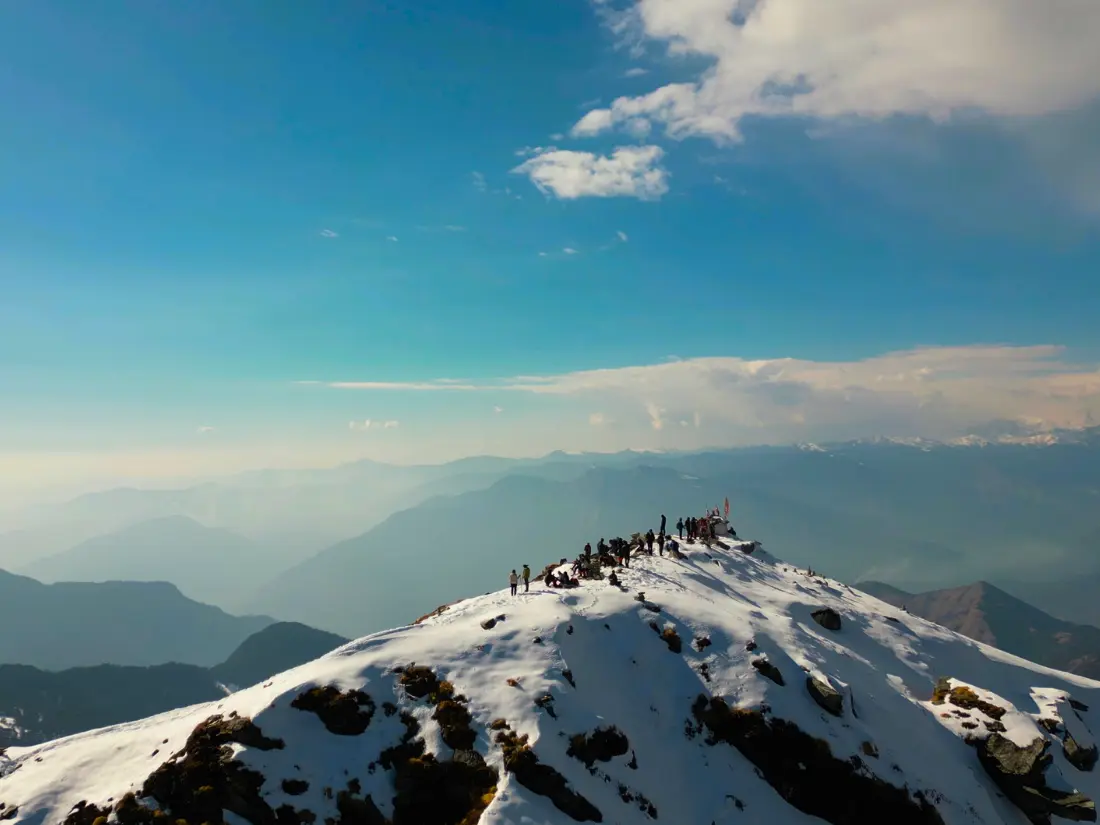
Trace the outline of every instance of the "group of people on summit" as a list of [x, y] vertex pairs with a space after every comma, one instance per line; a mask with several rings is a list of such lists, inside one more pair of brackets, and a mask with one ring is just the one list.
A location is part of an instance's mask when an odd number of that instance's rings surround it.
[[[568, 562], [563, 558], [560, 564], [549, 566], [542, 577], [546, 587], [557, 588], [578, 587], [581, 579], [603, 579], [601, 567], [628, 567], [631, 555], [645, 554], [652, 556], [655, 545], [661, 557], [667, 551], [672, 558], [682, 557], [677, 539], [666, 533], [667, 519], [663, 513], [660, 518], [660, 528], [656, 534], [651, 527], [645, 534], [635, 533], [629, 541], [620, 537], [612, 538], [609, 543], [601, 536], [594, 551], [591, 543], [586, 543], [582, 552], [574, 561], [569, 572], [561, 568]], [[719, 512], [717, 507], [703, 518], [679, 518], [675, 526], [680, 540], [691, 542], [698, 540], [710, 541], [716, 539], [715, 528]], [[511, 595], [517, 595], [519, 582], [522, 578], [525, 593], [529, 591], [531, 571], [526, 563], [519, 574], [514, 568], [509, 575]], [[618, 586], [617, 573], [613, 569], [608, 578], [609, 585]], [[737, 535], [730, 528], [729, 535]]]

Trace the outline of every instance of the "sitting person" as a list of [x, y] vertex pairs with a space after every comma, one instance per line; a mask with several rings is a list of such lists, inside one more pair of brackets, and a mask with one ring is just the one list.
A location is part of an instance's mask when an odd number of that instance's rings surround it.
[[609, 585], [617, 587], [619, 586], [619, 580], [615, 572], [613, 570], [607, 579]]

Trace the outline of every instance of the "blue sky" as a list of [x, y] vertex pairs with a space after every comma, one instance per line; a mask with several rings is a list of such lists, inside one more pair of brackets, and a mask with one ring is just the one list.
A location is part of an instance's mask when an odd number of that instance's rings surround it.
[[[75, 473], [106, 477], [223, 471], [276, 463], [328, 463], [365, 454], [393, 460], [566, 449], [668, 448], [845, 435], [866, 429], [947, 433], [998, 417], [1043, 426], [1086, 423], [1099, 413], [1100, 297], [1100, 58], [1093, 54], [1100, 17], [1086, 5], [1057, 0], [1047, 13], [990, 0], [971, 0], [968, 14], [941, 0], [913, 27], [907, 2], [885, 0], [875, 29], [851, 0], [840, 0], [825, 21], [803, 0], [662, 3], [332, 2], [326, 4], [82, 2], [49, 1], [0, 9], [0, 382], [0, 446], [10, 487]], [[917, 385], [879, 392], [898, 362]], [[855, 35], [852, 56], [820, 45]], [[465, 391], [430, 383], [461, 378]]]

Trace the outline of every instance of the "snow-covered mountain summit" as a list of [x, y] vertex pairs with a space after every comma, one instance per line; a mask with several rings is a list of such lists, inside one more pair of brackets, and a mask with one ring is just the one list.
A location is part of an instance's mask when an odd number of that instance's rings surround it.
[[616, 588], [603, 579], [561, 591], [533, 581], [530, 593], [491, 593], [435, 611], [416, 624], [357, 640], [322, 658], [219, 701], [0, 755], [0, 820], [37, 825], [130, 825], [228, 823], [232, 825], [556, 823], [580, 822], [689, 824], [830, 822], [839, 825], [1046, 822], [1050, 815], [1093, 821], [1099, 782], [1091, 727], [1100, 728], [1100, 683], [1041, 667], [977, 643], [826, 578], [795, 569], [750, 546], [725, 540], [718, 546], [687, 545], [685, 557], [635, 557]]

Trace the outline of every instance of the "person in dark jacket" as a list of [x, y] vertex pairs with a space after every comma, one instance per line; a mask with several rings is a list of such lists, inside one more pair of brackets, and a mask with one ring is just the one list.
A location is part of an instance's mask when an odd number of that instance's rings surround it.
[[664, 534], [666, 531], [666, 517], [664, 513], [661, 516], [659, 533]]
[[684, 522], [682, 517], [680, 517], [676, 525], [679, 535], [679, 539], [682, 541], [684, 538]]

